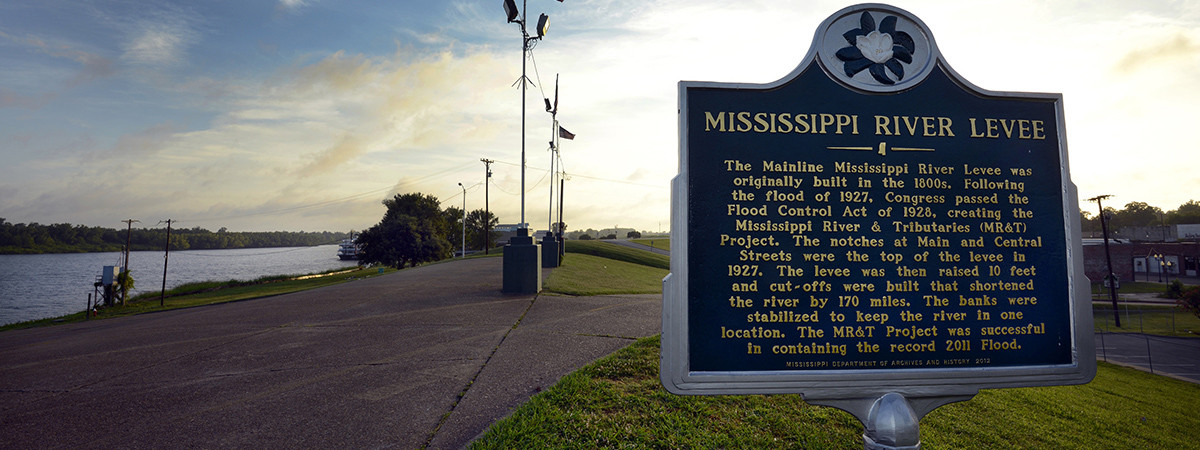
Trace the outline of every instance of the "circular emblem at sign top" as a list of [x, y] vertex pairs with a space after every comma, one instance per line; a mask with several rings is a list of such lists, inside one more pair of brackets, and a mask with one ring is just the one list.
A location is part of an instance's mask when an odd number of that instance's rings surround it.
[[833, 78], [852, 88], [872, 92], [890, 93], [905, 90], [919, 84], [935, 65], [936, 47], [924, 24], [905, 11], [883, 5], [859, 5], [842, 10], [827, 19], [824, 28], [818, 33], [821, 64]]

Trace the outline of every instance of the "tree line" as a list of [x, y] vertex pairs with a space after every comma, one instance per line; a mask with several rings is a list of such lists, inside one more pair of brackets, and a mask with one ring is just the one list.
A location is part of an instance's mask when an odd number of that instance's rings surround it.
[[[1126, 204], [1123, 209], [1118, 210], [1110, 206], [1104, 207], [1104, 215], [1108, 217], [1108, 226], [1110, 231], [1130, 227], [1142, 227], [1185, 224], [1200, 224], [1200, 203], [1195, 200], [1190, 200], [1175, 209], [1166, 211], [1142, 202], [1135, 201]], [[1082, 230], [1099, 232], [1101, 228], [1100, 215], [1086, 210], [1081, 210]]]
[[[365, 263], [376, 263], [398, 268], [449, 258], [464, 244], [464, 218], [462, 208], [450, 207], [443, 210], [437, 197], [418, 193], [396, 194], [383, 202], [387, 209], [380, 222], [363, 232], [357, 240], [361, 250], [359, 259]], [[468, 250], [482, 250], [488, 241], [494, 246], [497, 233], [492, 231], [490, 240], [485, 240], [485, 230], [494, 230], [498, 220], [494, 215], [479, 209], [467, 213], [465, 220], [465, 242]]]
[[[0, 254], [77, 253], [122, 251], [128, 238], [132, 250], [163, 250], [167, 233], [166, 228], [135, 228], [131, 230], [66, 224], [11, 223], [0, 217]], [[215, 232], [200, 227], [171, 229], [171, 250], [222, 249], [309, 246], [337, 243], [351, 234], [344, 232], [231, 232], [223, 228]]]

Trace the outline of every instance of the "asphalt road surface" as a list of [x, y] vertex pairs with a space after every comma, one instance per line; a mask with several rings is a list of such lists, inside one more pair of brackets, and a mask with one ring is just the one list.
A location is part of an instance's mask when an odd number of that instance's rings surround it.
[[535, 394], [566, 374], [641, 337], [660, 333], [660, 295], [569, 297], [500, 294], [502, 258], [484, 258], [437, 264], [319, 289], [275, 297], [122, 318], [0, 333], [0, 448], [225, 447], [327, 448], [331, 447], [460, 448]]
[[1096, 335], [1097, 359], [1133, 367], [1150, 372], [1200, 384], [1200, 339], [1190, 338], [1168, 337], [1131, 333], [1105, 333]]

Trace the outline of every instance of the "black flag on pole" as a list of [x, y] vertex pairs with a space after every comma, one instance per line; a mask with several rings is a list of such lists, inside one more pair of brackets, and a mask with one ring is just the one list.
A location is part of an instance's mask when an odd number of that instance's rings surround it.
[[575, 135], [564, 128], [560, 126], [559, 129], [559, 137], [563, 139], [572, 140], [575, 136]]

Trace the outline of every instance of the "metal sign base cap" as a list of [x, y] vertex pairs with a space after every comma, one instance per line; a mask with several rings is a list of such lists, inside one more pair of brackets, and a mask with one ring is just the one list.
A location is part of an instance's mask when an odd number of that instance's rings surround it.
[[865, 450], [914, 450], [920, 448], [919, 419], [938, 407], [951, 403], [969, 400], [975, 395], [952, 395], [909, 398], [897, 392], [889, 392], [877, 398], [831, 399], [804, 399], [807, 403], [838, 408], [855, 416], [864, 426], [863, 438]]

